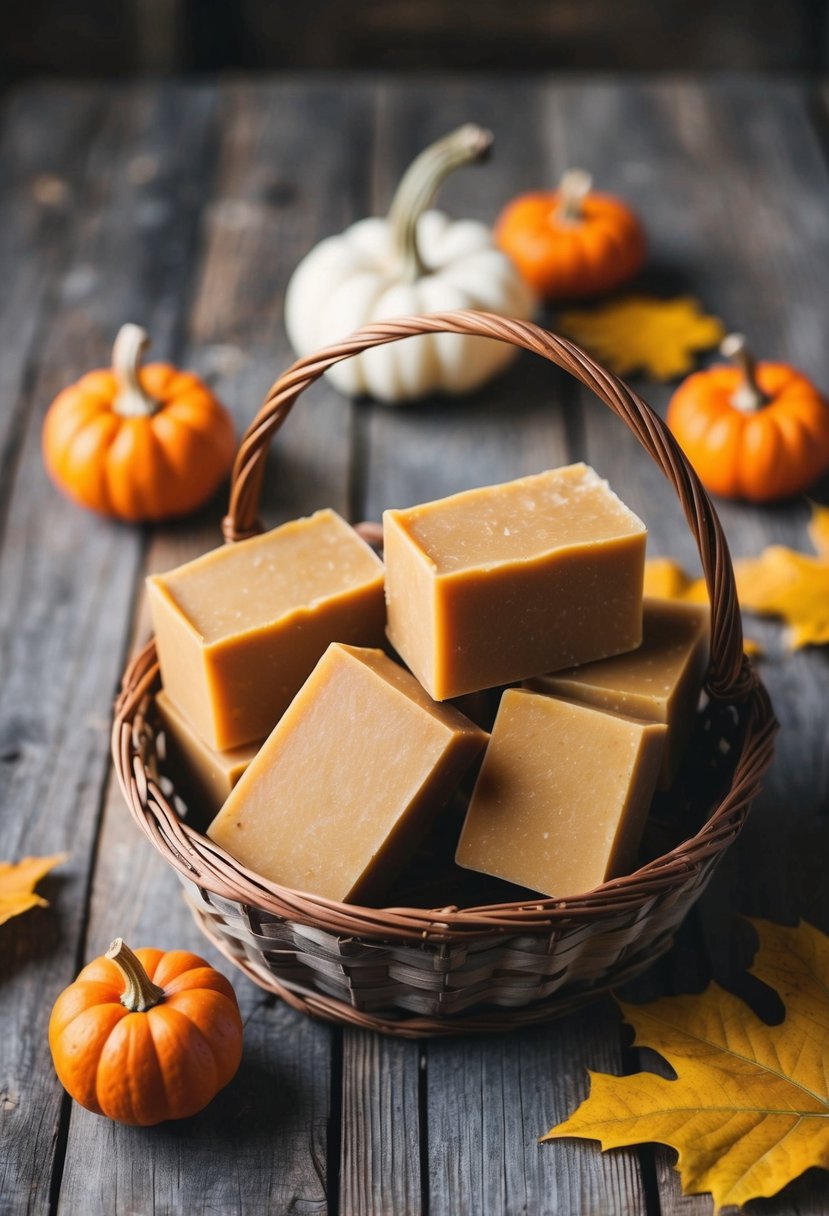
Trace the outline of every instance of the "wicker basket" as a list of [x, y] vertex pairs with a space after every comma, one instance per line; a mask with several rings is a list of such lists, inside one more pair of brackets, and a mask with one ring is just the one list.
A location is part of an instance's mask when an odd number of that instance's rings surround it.
[[532, 324], [479, 313], [461, 311], [379, 323], [322, 352], [299, 361], [277, 381], [243, 439], [234, 469], [224, 536], [229, 543], [260, 532], [257, 512], [267, 447], [301, 393], [335, 363], [371, 347], [422, 333], [449, 332], [492, 337], [532, 351], [567, 370], [621, 417], [674, 487], [699, 550], [711, 601], [712, 628], [707, 710], [699, 725], [711, 774], [707, 804], [697, 807], [690, 836], [627, 877], [606, 883], [583, 897], [432, 910], [417, 907], [369, 908], [348, 905], [279, 887], [249, 871], [181, 819], [157, 767], [158, 737], [153, 695], [160, 681], [153, 642], [129, 665], [116, 706], [112, 750], [120, 784], [136, 822], [181, 878], [198, 922], [215, 945], [255, 982], [311, 1015], [409, 1037], [513, 1028], [555, 1017], [641, 971], [670, 946], [673, 932], [706, 886], [721, 855], [738, 834], [771, 758], [775, 723], [767, 694], [743, 654], [741, 625], [729, 553], [717, 516], [701, 485], [664, 424], [639, 397], [576, 346]]

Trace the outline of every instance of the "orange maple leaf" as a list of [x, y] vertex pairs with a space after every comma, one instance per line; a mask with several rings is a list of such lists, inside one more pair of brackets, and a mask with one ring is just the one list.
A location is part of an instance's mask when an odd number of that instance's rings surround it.
[[665, 998], [644, 1006], [621, 1004], [623, 1015], [635, 1030], [635, 1044], [655, 1049], [673, 1068], [677, 1077], [672, 1081], [647, 1072], [621, 1077], [592, 1073], [590, 1094], [573, 1115], [542, 1138], [548, 1140], [572, 1136], [600, 1140], [603, 1149], [656, 1141], [678, 1150], [677, 1166], [685, 1193], [712, 1192], [716, 1211], [723, 1205], [740, 1205], [755, 1197], [773, 1195], [810, 1166], [829, 1168], [829, 1076], [825, 1065], [829, 1054], [829, 938], [804, 922], [795, 929], [754, 921], [761, 945], [750, 972], [778, 992], [787, 1010], [780, 1025], [766, 1026], [743, 1001], [712, 983], [701, 995]]
[[66, 853], [52, 856], [37, 858], [25, 858], [16, 863], [0, 861], [0, 925], [35, 906], [46, 906], [49, 902], [34, 892], [35, 885], [54, 867], [68, 859]]

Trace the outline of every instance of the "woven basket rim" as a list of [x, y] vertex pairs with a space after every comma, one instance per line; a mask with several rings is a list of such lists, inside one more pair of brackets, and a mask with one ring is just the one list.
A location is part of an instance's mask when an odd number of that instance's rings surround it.
[[776, 724], [767, 692], [743, 652], [741, 620], [728, 547], [713, 505], [664, 422], [631, 389], [576, 345], [534, 324], [479, 312], [459, 311], [382, 322], [368, 326], [333, 346], [296, 362], [275, 382], [241, 442], [233, 471], [228, 514], [223, 522], [224, 539], [230, 543], [261, 532], [258, 509], [268, 443], [289, 414], [300, 394], [333, 364], [375, 346], [424, 333], [450, 332], [498, 339], [535, 352], [568, 371], [621, 417], [672, 483], [698, 546], [711, 603], [711, 663], [706, 688], [713, 700], [744, 708], [742, 745], [730, 788], [698, 832], [632, 873], [573, 898], [545, 898], [465, 908], [428, 909], [412, 907], [367, 908], [291, 890], [256, 875], [182, 820], [151, 775], [153, 731], [146, 714], [158, 675], [153, 640], [129, 663], [115, 707], [112, 748], [117, 776], [132, 815], [157, 849], [185, 878], [218, 896], [305, 925], [356, 938], [452, 943], [479, 936], [560, 931], [563, 924], [596, 922], [627, 909], [641, 909], [726, 847], [736, 837], [770, 760]]

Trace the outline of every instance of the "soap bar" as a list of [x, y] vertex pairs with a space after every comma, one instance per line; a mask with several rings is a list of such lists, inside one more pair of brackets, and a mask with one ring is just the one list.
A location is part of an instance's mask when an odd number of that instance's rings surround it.
[[387, 633], [393, 646], [435, 699], [442, 700], [630, 650], [641, 643], [641, 610], [646, 528], [590, 467], [579, 463], [499, 485], [474, 490], [405, 510], [384, 512], [384, 554], [386, 565]]
[[323, 510], [248, 540], [219, 548], [171, 571], [148, 578], [148, 593], [163, 683], [168, 694], [212, 748], [224, 751], [267, 736], [330, 642], [338, 640], [359, 645], [380, 645], [384, 638], [383, 565], [367, 544], [332, 510]]
[[707, 605], [646, 598], [643, 605], [643, 640], [640, 648], [633, 652], [525, 681], [525, 687], [652, 722], [663, 723], [669, 728], [659, 781], [660, 788], [668, 788], [673, 781], [691, 731], [708, 660], [709, 627], [710, 613]]
[[261, 745], [261, 741], [223, 752], [214, 749], [202, 739], [164, 690], [159, 690], [155, 699], [166, 736], [168, 765], [175, 779], [176, 788], [188, 804], [189, 820], [212, 819], [222, 805]]
[[246, 867], [281, 885], [341, 901], [365, 901], [377, 898], [411, 854], [466, 771], [485, 746], [488, 736], [452, 707], [434, 704], [412, 675], [379, 651], [332, 644], [242, 777], [207, 832], [210, 837]]
[[667, 728], [519, 689], [505, 691], [455, 854], [458, 864], [555, 897], [573, 897], [588, 892], [607, 879], [627, 873], [634, 869], [639, 842], [656, 784]]

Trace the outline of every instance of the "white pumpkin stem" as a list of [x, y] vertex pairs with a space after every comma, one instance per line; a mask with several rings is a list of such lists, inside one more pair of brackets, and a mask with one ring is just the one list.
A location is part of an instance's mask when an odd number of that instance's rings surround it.
[[593, 182], [591, 174], [581, 169], [574, 168], [568, 170], [563, 174], [558, 187], [558, 201], [555, 218], [560, 222], [568, 224], [580, 223], [583, 219], [583, 208], [584, 200], [591, 191]]
[[742, 380], [731, 399], [731, 406], [745, 412], [756, 412], [769, 403], [770, 397], [760, 388], [757, 378], [757, 363], [748, 347], [744, 335], [737, 333], [726, 335], [721, 344], [720, 351], [724, 356], [733, 360], [742, 373]]
[[420, 254], [417, 242], [417, 226], [421, 215], [428, 208], [444, 179], [457, 167], [484, 160], [494, 140], [491, 132], [474, 124], [466, 124], [432, 144], [419, 154], [406, 171], [397, 188], [387, 216], [391, 231], [392, 249], [399, 273], [407, 282], [413, 282], [429, 271]]
[[120, 329], [114, 342], [112, 356], [112, 368], [119, 386], [113, 406], [114, 411], [124, 417], [149, 417], [157, 411], [160, 405], [141, 386], [139, 374], [143, 354], [149, 344], [149, 336], [143, 327], [127, 322]]
[[140, 961], [131, 949], [120, 938], [113, 941], [105, 956], [114, 962], [125, 978], [125, 987], [120, 999], [122, 1004], [131, 1012], [145, 1012], [165, 1000], [165, 991], [151, 981]]

